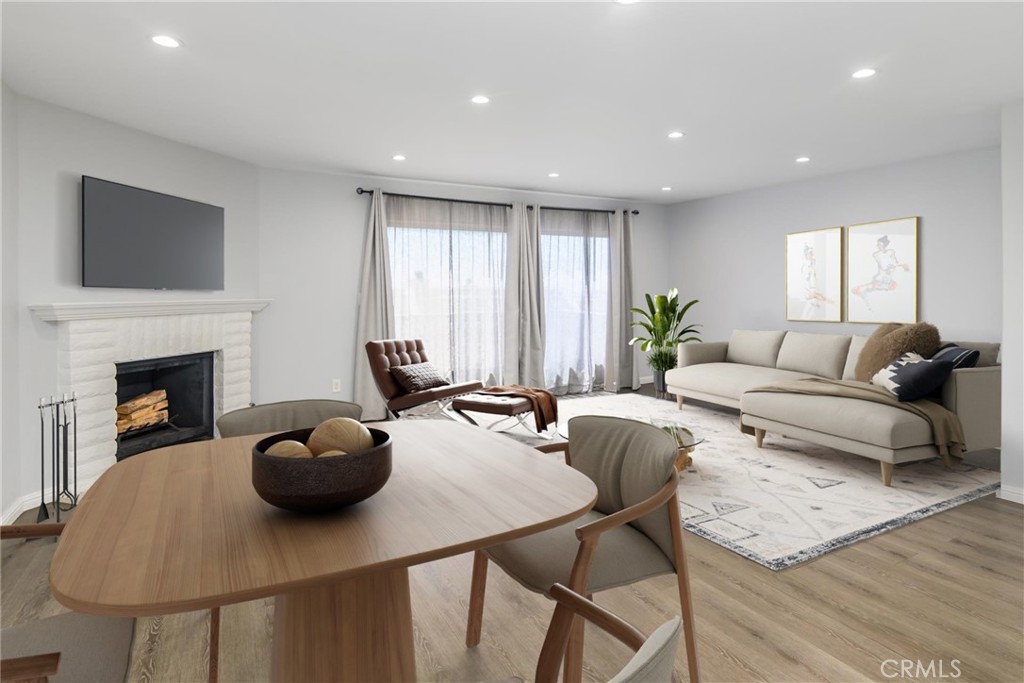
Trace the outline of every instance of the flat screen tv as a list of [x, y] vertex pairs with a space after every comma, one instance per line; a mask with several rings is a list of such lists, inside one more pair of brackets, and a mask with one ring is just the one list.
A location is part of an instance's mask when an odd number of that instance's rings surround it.
[[224, 290], [224, 208], [83, 175], [82, 182], [82, 285], [88, 287], [147, 289]]

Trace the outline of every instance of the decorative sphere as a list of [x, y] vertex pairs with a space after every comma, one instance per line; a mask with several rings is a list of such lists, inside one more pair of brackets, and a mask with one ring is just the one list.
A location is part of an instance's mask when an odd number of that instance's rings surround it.
[[292, 440], [283, 440], [274, 444], [267, 449], [266, 454], [276, 456], [285, 457], [310, 458], [314, 456], [307, 446], [298, 441]]
[[350, 453], [365, 450], [374, 446], [373, 437], [365, 426], [356, 420], [344, 417], [337, 417], [326, 420], [316, 427], [307, 441], [306, 446], [314, 456], [333, 450], [340, 450]]
[[320, 453], [317, 457], [321, 458], [346, 455], [349, 454], [345, 451], [341, 450], [334, 449], [336, 450], [331, 450]]

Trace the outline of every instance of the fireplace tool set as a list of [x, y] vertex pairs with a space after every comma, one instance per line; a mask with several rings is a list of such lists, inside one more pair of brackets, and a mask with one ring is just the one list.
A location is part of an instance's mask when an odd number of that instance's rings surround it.
[[[51, 501], [57, 522], [61, 522], [61, 512], [72, 509], [78, 503], [77, 470], [77, 395], [74, 391], [70, 396], [41, 398], [38, 406], [40, 419], [40, 447], [41, 503], [37, 516], [37, 523], [50, 518], [46, 497], [46, 461], [49, 456], [51, 467]], [[49, 453], [47, 453], [47, 440], [49, 444]]]

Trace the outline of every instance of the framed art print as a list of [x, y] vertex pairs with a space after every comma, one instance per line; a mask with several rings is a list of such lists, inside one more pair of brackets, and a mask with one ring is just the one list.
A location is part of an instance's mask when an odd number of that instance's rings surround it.
[[918, 255], [917, 242], [918, 220], [916, 216], [873, 223], [847, 226], [846, 242], [847, 280], [846, 288], [847, 318], [848, 322], [883, 323], [888, 322], [915, 323], [918, 317], [917, 292], [918, 270]]
[[840, 322], [842, 313], [842, 250], [841, 227], [786, 234], [786, 320]]

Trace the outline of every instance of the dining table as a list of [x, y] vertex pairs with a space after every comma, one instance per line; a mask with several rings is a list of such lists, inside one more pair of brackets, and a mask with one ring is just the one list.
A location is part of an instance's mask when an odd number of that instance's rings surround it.
[[86, 492], [59, 540], [50, 568], [50, 588], [58, 601], [74, 611], [100, 615], [145, 616], [187, 612], [273, 596], [274, 610], [270, 679], [276, 681], [414, 681], [416, 676], [409, 567], [472, 551], [568, 523], [591, 509], [597, 497], [593, 481], [556, 459], [505, 436], [477, 427], [434, 418], [367, 423], [392, 435], [392, 474], [384, 487], [369, 499], [332, 512], [304, 515], [272, 507], [258, 496], [251, 483], [252, 446], [266, 434], [185, 443], [139, 454], [110, 466]]

